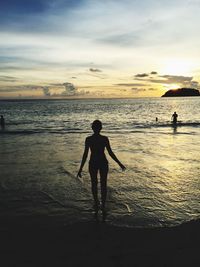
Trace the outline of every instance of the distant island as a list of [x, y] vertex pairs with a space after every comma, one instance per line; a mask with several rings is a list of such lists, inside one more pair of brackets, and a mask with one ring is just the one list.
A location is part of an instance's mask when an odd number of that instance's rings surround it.
[[179, 97], [194, 96], [200, 96], [200, 94], [199, 90], [191, 88], [182, 88], [174, 90], [169, 90], [163, 95], [161, 96], [164, 97]]

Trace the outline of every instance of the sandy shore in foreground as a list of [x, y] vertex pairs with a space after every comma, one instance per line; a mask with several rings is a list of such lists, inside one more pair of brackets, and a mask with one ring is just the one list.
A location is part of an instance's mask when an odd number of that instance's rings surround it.
[[112, 226], [106, 223], [87, 222], [70, 225], [64, 225], [63, 221], [58, 223], [50, 218], [13, 217], [4, 218], [0, 218], [0, 233], [1, 237], [0, 242], [1, 247], [0, 252], [0, 260], [2, 267], [11, 266], [27, 267], [31, 266], [40, 267], [53, 266], [57, 267], [62, 266], [73, 266], [102, 267], [100, 266], [119, 267], [139, 266], [152, 267], [181, 266], [196, 267], [200, 266], [200, 258], [199, 254], [200, 248], [200, 220], [187, 223], [176, 227], [168, 228], [146, 229], [123, 228]]

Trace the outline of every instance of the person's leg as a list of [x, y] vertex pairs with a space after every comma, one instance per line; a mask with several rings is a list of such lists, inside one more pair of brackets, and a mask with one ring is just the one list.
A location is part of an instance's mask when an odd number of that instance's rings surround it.
[[106, 209], [105, 208], [105, 204], [107, 195], [107, 182], [108, 168], [108, 164], [106, 164], [100, 168], [100, 176], [101, 190], [101, 194], [102, 206], [102, 210]]
[[97, 184], [98, 186], [98, 181], [97, 177], [98, 169], [93, 166], [90, 164], [89, 167], [89, 171], [91, 179], [91, 188], [93, 196], [95, 209], [96, 211], [98, 208], [99, 203], [98, 196], [98, 191]]

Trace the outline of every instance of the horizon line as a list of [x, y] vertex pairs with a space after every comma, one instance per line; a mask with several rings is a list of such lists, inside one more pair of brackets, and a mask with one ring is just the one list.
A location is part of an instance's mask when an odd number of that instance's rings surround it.
[[18, 100], [22, 101], [27, 100], [29, 101], [34, 100], [94, 100], [92, 99], [96, 100], [111, 99], [134, 99], [139, 98], [137, 99], [142, 98], [161, 98], [161, 96], [142, 96], [138, 97], [105, 97], [97, 98], [99, 97], [83, 98], [30, 98], [32, 97], [28, 98], [16, 98], [12, 97], [8, 98], [1, 98], [0, 96], [0, 101], [10, 101], [14, 100], [14, 101]]

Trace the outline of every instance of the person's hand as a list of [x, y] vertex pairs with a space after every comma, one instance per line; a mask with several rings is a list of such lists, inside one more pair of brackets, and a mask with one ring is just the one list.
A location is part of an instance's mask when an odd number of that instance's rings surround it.
[[77, 176], [77, 178], [82, 178], [82, 173], [81, 175], [82, 171], [83, 170], [79, 170]]
[[121, 163], [119, 165], [123, 172], [124, 170], [125, 172], [126, 167]]

